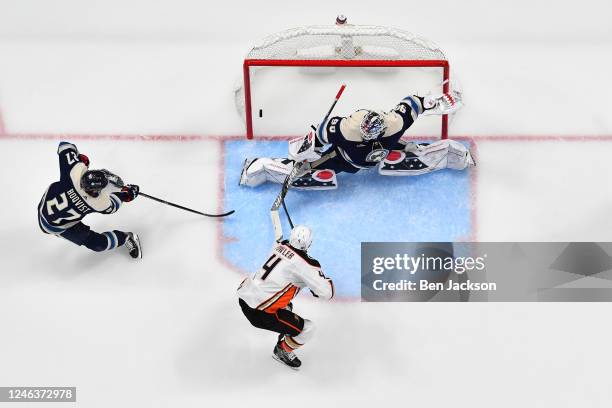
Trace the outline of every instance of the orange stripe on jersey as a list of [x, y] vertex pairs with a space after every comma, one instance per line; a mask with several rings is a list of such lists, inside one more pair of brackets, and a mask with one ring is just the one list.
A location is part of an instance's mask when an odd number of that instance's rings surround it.
[[272, 313], [276, 313], [277, 310], [285, 308], [291, 301], [296, 295], [299, 289], [297, 287], [290, 285], [291, 287], [284, 293], [274, 302], [269, 305], [263, 309], [265, 312]]
[[263, 310], [271, 304], [273, 303], [288, 290], [289, 290], [292, 285], [288, 284], [282, 289], [266, 300], [258, 305], [256, 309]]
[[299, 332], [300, 334], [302, 330], [290, 323], [280, 318], [280, 317], [277, 312], [276, 314], [277, 320], [278, 320], [284, 324], [294, 329]]

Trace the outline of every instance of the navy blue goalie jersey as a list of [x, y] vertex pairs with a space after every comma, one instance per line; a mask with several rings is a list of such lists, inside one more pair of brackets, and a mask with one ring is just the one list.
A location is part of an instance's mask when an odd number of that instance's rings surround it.
[[39, 203], [38, 210], [39, 225], [44, 232], [54, 234], [59, 234], [80, 222], [86, 215], [94, 212], [108, 214], [115, 212], [119, 209], [122, 201], [116, 193], [110, 191], [110, 187], [104, 188], [97, 197], [89, 196], [80, 186], [80, 178], [88, 168], [86, 164], [80, 160], [77, 147], [73, 144], [66, 142], [60, 142], [57, 152], [59, 161], [60, 179], [49, 186]]
[[404, 145], [399, 140], [407, 130], [424, 110], [421, 97], [410, 96], [405, 98], [391, 111], [381, 113], [387, 126], [385, 132], [375, 140], [368, 141], [364, 140], [359, 125], [369, 110], [358, 110], [348, 117], [332, 117], [318, 126], [317, 133], [318, 144], [326, 146], [325, 153], [333, 150], [348, 163], [358, 169], [369, 168], [374, 166], [384, 159], [390, 150], [403, 149]]

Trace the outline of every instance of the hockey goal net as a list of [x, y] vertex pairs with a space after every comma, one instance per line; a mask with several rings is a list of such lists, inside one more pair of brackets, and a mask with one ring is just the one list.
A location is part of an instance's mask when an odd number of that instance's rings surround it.
[[[243, 78], [235, 90], [236, 107], [245, 120], [247, 138], [262, 136], [293, 136], [306, 130], [310, 124], [317, 124], [340, 84], [347, 83], [347, 91], [336, 109], [338, 115], [347, 115], [360, 108], [389, 110], [403, 97], [416, 93], [448, 91], [450, 70], [448, 61], [442, 50], [429, 40], [399, 29], [379, 26], [342, 24], [340, 17], [335, 25], [308, 26], [291, 29], [266, 37], [250, 50], [243, 63]], [[428, 117], [425, 125], [419, 118], [417, 134], [446, 138], [448, 133], [448, 119], [446, 115], [439, 117]]]

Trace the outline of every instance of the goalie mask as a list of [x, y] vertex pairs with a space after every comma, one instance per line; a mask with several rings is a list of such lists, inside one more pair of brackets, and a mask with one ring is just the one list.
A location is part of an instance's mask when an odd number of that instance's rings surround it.
[[311, 245], [312, 241], [312, 231], [306, 226], [302, 225], [298, 225], [292, 229], [290, 236], [289, 243], [292, 247], [300, 250], [307, 251]]
[[377, 112], [373, 111], [368, 111], [361, 121], [360, 128], [361, 133], [364, 140], [369, 141], [377, 139], [379, 136], [383, 134], [387, 126], [384, 119], [382, 115]]
[[108, 180], [105, 173], [100, 170], [87, 170], [82, 176], [80, 181], [80, 185], [83, 190], [88, 194], [95, 197], [98, 196], [100, 191], [105, 188], [108, 184]]

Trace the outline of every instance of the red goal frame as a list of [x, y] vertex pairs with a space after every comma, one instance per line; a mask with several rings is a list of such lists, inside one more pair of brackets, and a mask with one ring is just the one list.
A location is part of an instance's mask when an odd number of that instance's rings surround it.
[[[307, 67], [435, 67], [443, 68], [443, 92], [449, 92], [449, 84], [450, 68], [447, 60], [293, 60], [271, 59], [245, 59], [243, 64], [244, 86], [246, 133], [247, 139], [253, 139], [253, 124], [251, 100], [250, 71], [251, 67], [273, 66], [280, 67], [278, 66], [294, 67], [298, 66]], [[445, 140], [448, 136], [448, 115], [442, 115], [441, 138]]]

